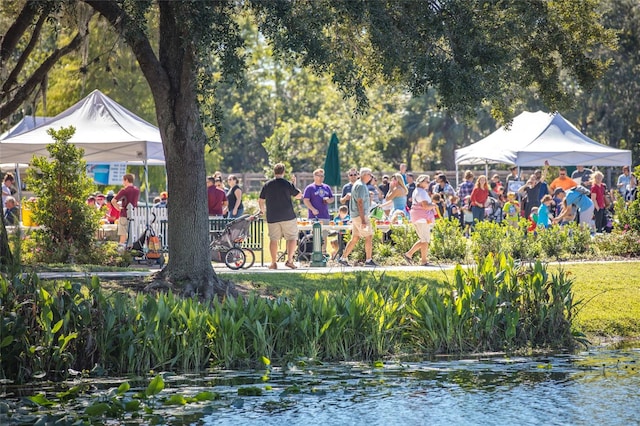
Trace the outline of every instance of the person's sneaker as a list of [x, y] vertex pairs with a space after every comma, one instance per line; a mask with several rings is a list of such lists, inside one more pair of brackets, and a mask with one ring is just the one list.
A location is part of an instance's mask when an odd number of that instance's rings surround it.
[[380, 266], [376, 263], [371, 259], [371, 260], [366, 261], [364, 264], [364, 266], [371, 267], [375, 267]]
[[341, 258], [337, 260], [337, 263], [343, 266], [351, 266], [348, 262], [347, 260]]

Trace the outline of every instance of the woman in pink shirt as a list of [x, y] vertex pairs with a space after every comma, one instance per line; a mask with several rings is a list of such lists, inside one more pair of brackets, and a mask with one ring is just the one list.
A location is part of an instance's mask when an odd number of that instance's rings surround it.
[[486, 203], [488, 199], [489, 193], [489, 188], [486, 175], [482, 175], [478, 177], [478, 178], [471, 194], [471, 198], [470, 203], [471, 205], [474, 222], [484, 220], [485, 208]]

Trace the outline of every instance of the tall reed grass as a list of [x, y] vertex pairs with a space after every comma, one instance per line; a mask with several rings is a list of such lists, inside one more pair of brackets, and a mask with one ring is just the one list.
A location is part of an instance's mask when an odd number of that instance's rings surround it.
[[41, 281], [35, 276], [9, 281], [0, 277], [1, 338], [0, 343], [0, 375], [21, 382], [36, 377], [61, 378], [71, 370], [89, 370], [98, 366], [112, 374], [143, 373], [153, 370], [198, 371], [210, 366], [239, 367], [255, 366], [263, 356], [280, 363], [303, 356], [321, 360], [373, 360], [405, 353], [461, 353], [541, 347], [572, 347], [571, 323], [576, 306], [571, 289], [572, 283], [563, 272], [549, 276], [544, 265], [538, 262], [530, 266], [518, 265], [510, 257], [490, 255], [473, 270], [456, 267], [453, 282], [438, 288], [433, 285], [405, 286], [384, 275], [362, 274], [353, 282], [344, 282], [339, 292], [318, 291], [313, 296], [301, 294], [291, 298], [266, 299], [255, 294], [206, 302], [181, 298], [171, 293], [155, 295], [143, 294], [133, 296], [103, 291], [97, 278], [81, 283]]

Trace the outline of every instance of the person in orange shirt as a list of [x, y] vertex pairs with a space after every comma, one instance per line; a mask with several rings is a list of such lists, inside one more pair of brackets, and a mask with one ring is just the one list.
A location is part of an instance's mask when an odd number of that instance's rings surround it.
[[550, 190], [552, 194], [557, 188], [561, 188], [566, 191], [576, 186], [576, 182], [572, 179], [568, 177], [566, 168], [562, 167], [559, 170], [559, 176], [550, 183]]

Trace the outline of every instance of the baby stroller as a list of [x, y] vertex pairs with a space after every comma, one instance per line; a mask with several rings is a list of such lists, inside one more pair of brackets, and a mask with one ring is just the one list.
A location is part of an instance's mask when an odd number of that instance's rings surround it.
[[131, 252], [133, 255], [133, 260], [139, 264], [145, 264], [149, 265], [158, 264], [161, 269], [164, 266], [165, 260], [162, 250], [160, 239], [150, 225], [147, 225], [145, 229], [138, 239], [133, 244], [131, 248]]
[[252, 222], [256, 220], [259, 215], [243, 215], [225, 224], [224, 228], [218, 231], [214, 231], [212, 240], [210, 244], [211, 260], [217, 262], [224, 262], [226, 266], [233, 270], [237, 270], [244, 267], [246, 269], [254, 265], [255, 260], [255, 253], [250, 249], [240, 247], [245, 239], [249, 237], [249, 230]]
[[313, 253], [313, 235], [309, 232], [300, 231], [298, 238], [298, 251], [297, 255], [299, 261], [310, 261]]
[[501, 204], [499, 200], [490, 196], [488, 199], [488, 207], [485, 208], [485, 219], [492, 222], [501, 223], [503, 219], [503, 212]]

